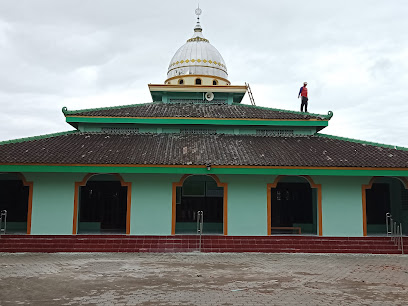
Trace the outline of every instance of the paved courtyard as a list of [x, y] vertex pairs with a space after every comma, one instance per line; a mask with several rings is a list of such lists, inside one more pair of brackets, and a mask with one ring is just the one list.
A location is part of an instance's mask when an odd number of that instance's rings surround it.
[[200, 254], [191, 253], [177, 254], [115, 253], [59, 253], [55, 254], [22, 253], [18, 254], [0, 254], [0, 305], [184, 305], [408, 305], [408, 257], [395, 255], [338, 255], [274, 254]]

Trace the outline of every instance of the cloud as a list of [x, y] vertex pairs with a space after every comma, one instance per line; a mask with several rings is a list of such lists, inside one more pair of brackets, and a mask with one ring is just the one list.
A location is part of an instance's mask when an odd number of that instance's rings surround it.
[[[221, 1], [208, 0], [199, 2], [203, 12], [201, 19], [204, 35], [220, 51], [226, 62], [232, 84], [250, 83], [257, 105], [295, 110], [300, 106], [297, 94], [303, 81], [309, 81], [310, 111], [326, 114], [328, 110], [334, 111], [334, 116], [324, 132], [342, 136], [407, 146], [408, 142], [404, 132], [408, 127], [405, 118], [407, 112], [405, 88], [408, 81], [408, 43], [404, 29], [408, 27], [408, 2], [404, 1], [358, 0], [346, 3], [320, 0], [300, 1], [252, 1], [250, 6], [246, 1]], [[126, 0], [117, 1], [65, 0], [56, 1], [48, 0], [1, 0], [0, 8], [0, 140], [49, 133], [71, 129], [65, 122], [61, 110], [62, 105], [74, 109], [149, 102], [151, 98], [147, 87], [147, 83], [164, 83], [169, 61], [178, 48], [191, 36], [195, 22], [194, 8], [196, 4], [186, 0], [179, 0], [171, 2], [154, 0], [146, 2]], [[246, 96], [243, 103], [250, 103]]]

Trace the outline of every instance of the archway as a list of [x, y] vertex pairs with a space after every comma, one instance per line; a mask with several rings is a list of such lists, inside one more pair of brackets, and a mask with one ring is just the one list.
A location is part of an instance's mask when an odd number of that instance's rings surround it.
[[74, 210], [74, 219], [73, 234], [130, 234], [130, 201], [131, 183], [126, 183], [119, 174], [90, 174], [85, 177], [83, 181], [76, 183]]
[[402, 223], [402, 227], [405, 233], [407, 233], [408, 219], [408, 182], [405, 178], [383, 177], [373, 177], [370, 181], [368, 185], [363, 185], [363, 231], [364, 235], [385, 235], [387, 231], [386, 226], [386, 213], [390, 213], [395, 221], [399, 224]]
[[193, 234], [197, 233], [197, 211], [203, 211], [204, 219], [204, 226], [203, 233], [208, 234], [227, 234], [227, 183], [221, 183], [215, 175], [184, 175], [180, 181], [173, 184], [173, 209], [172, 234]]
[[268, 235], [275, 234], [309, 234], [313, 235], [317, 234], [322, 235], [321, 197], [321, 184], [315, 184], [311, 178], [307, 176], [278, 176], [273, 183], [267, 185], [268, 198], [268, 207], [267, 211], [268, 225]]
[[6, 233], [11, 234], [30, 234], [31, 230], [31, 218], [32, 202], [33, 182], [27, 182], [24, 176], [19, 173], [0, 173], [0, 211], [7, 210], [7, 229]]

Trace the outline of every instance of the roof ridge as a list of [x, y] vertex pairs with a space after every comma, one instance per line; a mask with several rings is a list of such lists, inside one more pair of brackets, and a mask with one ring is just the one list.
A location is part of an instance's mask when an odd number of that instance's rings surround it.
[[107, 107], [93, 108], [77, 110], [68, 110], [67, 107], [63, 106], [62, 111], [65, 116], [67, 115], [85, 112], [91, 111], [106, 110], [117, 109], [129, 107], [139, 106], [146, 105], [154, 103], [158, 103], [156, 102], [149, 102], [145, 103], [142, 103], [125, 105], [113, 106]]
[[329, 138], [353, 142], [358, 143], [365, 145], [369, 145], [378, 146], [382, 147], [387, 148], [398, 150], [408, 151], [408, 148], [406, 147], [391, 145], [381, 143], [373, 142], [357, 139], [344, 137], [332, 135], [317, 133], [314, 135]]
[[38, 140], [42, 139], [55, 137], [65, 135], [76, 133], [80, 132], [77, 130], [69, 130], [71, 131], [60, 132], [48, 134], [41, 135], [28, 137], [21, 138], [8, 140], [4, 141], [0, 141], [0, 145], [15, 143], [17, 143], [34, 140]]
[[260, 106], [245, 104], [244, 104], [233, 102], [232, 105], [243, 106], [247, 107], [252, 108], [262, 109], [271, 110], [289, 113], [297, 114], [307, 116], [315, 116], [322, 117], [329, 120], [333, 117], [333, 113], [332, 111], [328, 111], [328, 114], [326, 115], [314, 113], [308, 113], [297, 111], [288, 110], [275, 108]]

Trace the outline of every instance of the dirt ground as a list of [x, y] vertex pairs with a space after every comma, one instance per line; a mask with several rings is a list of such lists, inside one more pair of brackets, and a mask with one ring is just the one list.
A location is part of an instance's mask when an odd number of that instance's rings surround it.
[[408, 256], [397, 255], [269, 254], [211, 254], [189, 253], [166, 254], [128, 253], [67, 253], [45, 254], [30, 253], [4, 254], [0, 255], [0, 305], [255, 305], [408, 305]]

